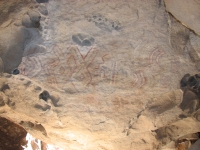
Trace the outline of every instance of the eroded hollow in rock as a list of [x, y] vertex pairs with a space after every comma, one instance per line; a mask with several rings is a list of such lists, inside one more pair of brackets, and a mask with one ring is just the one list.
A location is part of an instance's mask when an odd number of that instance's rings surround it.
[[[181, 150], [181, 147], [186, 147], [188, 150], [191, 146], [192, 145], [196, 143], [194, 142], [196, 142], [200, 139], [200, 135], [198, 131], [197, 133], [193, 133], [186, 135], [183, 136], [179, 138], [176, 142], [176, 147], [178, 147], [178, 150]], [[194, 150], [196, 150], [195, 148]]]
[[19, 74], [21, 72], [17, 69], [14, 69], [12, 73], [15, 75]]
[[36, 138], [26, 131], [29, 130], [36, 130], [37, 132], [41, 132], [44, 136], [48, 136], [46, 134], [45, 128], [40, 124], [36, 122], [35, 124], [31, 123], [30, 121], [26, 123], [25, 121], [20, 121], [20, 123], [19, 124], [7, 118], [1, 117], [0, 115], [0, 150], [37, 150], [35, 149], [42, 150], [50, 150], [50, 147], [57, 150], [62, 150], [58, 147], [53, 145], [50, 145], [41, 140], [37, 138]]
[[47, 101], [50, 97], [50, 95], [48, 91], [44, 90], [41, 94], [40, 92], [39, 99], [44, 99], [42, 100]]
[[197, 82], [196, 78], [193, 76], [189, 78], [188, 81], [189, 86], [195, 86], [195, 85]]
[[0, 149], [3, 150], [23, 150], [23, 147], [22, 149], [21, 145], [27, 143], [23, 141], [27, 133], [25, 129], [21, 126], [6, 118], [0, 116]]
[[190, 77], [190, 76], [189, 72], [187, 75], [186, 73], [182, 79], [181, 79], [180, 83], [181, 87], [183, 87], [187, 86], [187, 82], [189, 77]]
[[36, 0], [36, 2], [41, 3], [48, 3], [50, 1], [48, 0]]

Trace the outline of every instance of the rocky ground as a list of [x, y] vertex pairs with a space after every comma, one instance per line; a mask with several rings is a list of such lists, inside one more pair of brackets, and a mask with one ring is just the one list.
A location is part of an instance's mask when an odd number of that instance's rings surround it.
[[[177, 149], [181, 150], [188, 149], [194, 150], [198, 147], [200, 130], [199, 103], [199, 89], [200, 77], [198, 73], [200, 61], [200, 44], [198, 20], [200, 4], [198, 0], [145, 0], [128, 0], [124, 1], [112, 0], [87, 0], [81, 1], [73, 0], [0, 0], [0, 67], [1, 71], [0, 90], [0, 120], [4, 125], [0, 126], [0, 135], [4, 142], [0, 142], [0, 150], [10, 149], [5, 143], [10, 141], [10, 129], [17, 128], [15, 132], [18, 137], [27, 133], [44, 142], [39, 144], [38, 140], [32, 141], [32, 150], [41, 147], [48, 149], [48, 144], [55, 145], [61, 149], [80, 150], [130, 150]], [[27, 146], [23, 135], [20, 141], [13, 141], [16, 147], [23, 149]]]

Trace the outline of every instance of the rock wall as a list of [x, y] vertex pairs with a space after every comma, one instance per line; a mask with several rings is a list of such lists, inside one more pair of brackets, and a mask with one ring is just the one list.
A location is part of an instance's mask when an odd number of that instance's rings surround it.
[[[57, 1], [53, 0], [17, 0], [0, 0], [0, 9], [2, 16], [0, 20], [0, 68], [2, 73], [0, 111], [0, 116], [11, 119], [25, 128], [27, 132], [46, 143], [53, 144], [64, 149], [84, 149], [88, 150], [99, 149], [113, 150], [120, 149], [126, 150], [143, 149], [153, 149], [168, 148], [175, 149], [180, 141], [185, 141], [181, 137], [187, 134], [197, 135], [199, 121], [193, 119], [198, 111], [198, 94], [193, 91], [188, 83], [188, 78], [185, 74], [190, 73], [192, 77], [199, 68], [199, 36], [195, 34], [193, 30], [198, 34], [197, 30], [186, 24], [183, 20], [178, 18], [171, 9], [173, 1], [151, 0], [129, 0], [125, 1], [111, 0], [93, 0], [81, 1], [61, 0]], [[177, 125], [179, 129], [172, 134], [167, 131]], [[189, 126], [181, 127], [182, 122], [192, 122]], [[191, 124], [194, 130], [187, 130]], [[179, 130], [186, 130], [179, 135]], [[186, 0], [179, 6], [185, 5]], [[188, 89], [182, 88], [186, 84]], [[194, 102], [189, 103], [190, 99]], [[193, 1], [189, 3], [193, 5]]]

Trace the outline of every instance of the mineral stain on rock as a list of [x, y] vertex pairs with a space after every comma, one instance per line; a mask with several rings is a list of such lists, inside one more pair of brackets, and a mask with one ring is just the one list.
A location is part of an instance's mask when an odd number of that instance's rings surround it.
[[48, 0], [36, 0], [36, 2], [41, 3], [48, 3], [50, 1]]
[[81, 46], [89, 46], [93, 45], [93, 44], [95, 40], [94, 38], [89, 35], [82, 33], [79, 33], [72, 35], [72, 38], [73, 42]]

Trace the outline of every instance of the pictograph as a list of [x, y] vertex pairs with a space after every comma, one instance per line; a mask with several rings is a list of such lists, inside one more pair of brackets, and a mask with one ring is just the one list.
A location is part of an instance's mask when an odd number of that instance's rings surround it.
[[[20, 73], [30, 78], [34, 77], [39, 78], [46, 83], [57, 87], [62, 88], [66, 85], [72, 87], [78, 91], [82, 91], [79, 89], [85, 89], [90, 86], [94, 87], [99, 84], [99, 81], [103, 81], [108, 82], [113, 86], [121, 86], [124, 82], [125, 77], [130, 86], [137, 88], [141, 88], [147, 85], [156, 85], [153, 80], [158, 80], [164, 84], [163, 82], [169, 80], [168, 76], [161, 78], [163, 79], [158, 78], [159, 74], [165, 71], [169, 71], [176, 74], [178, 73], [178, 69], [180, 66], [180, 62], [176, 59], [174, 57], [169, 65], [169, 69], [160, 67], [160, 59], [164, 56], [165, 52], [158, 46], [151, 50], [147, 55], [147, 60], [137, 59], [140, 61], [146, 61], [137, 63], [139, 62], [132, 63], [134, 68], [131, 68], [131, 64], [126, 61], [122, 62], [116, 59], [113, 59], [110, 55], [95, 47], [88, 47], [88, 51], [84, 51], [75, 45], [71, 45], [65, 48], [61, 48], [55, 44], [48, 52], [47, 54], [28, 57], [24, 57], [22, 62], [19, 68], [20, 69]], [[136, 65], [140, 65], [138, 69]], [[162, 87], [164, 88], [168, 86], [168, 85]], [[108, 61], [111, 57], [112, 60]], [[123, 66], [127, 64], [127, 66]]]
[[146, 83], [146, 78], [144, 76], [144, 72], [140, 70], [138, 71], [134, 73], [133, 72], [133, 77], [132, 86], [137, 86], [139, 88], [143, 87]]
[[29, 57], [25, 57], [23, 58], [21, 63], [19, 67], [18, 68], [20, 72], [20, 74], [21, 74], [30, 78], [32, 78], [38, 75], [39, 75], [42, 70], [42, 67], [38, 56], [33, 56]]
[[[32, 78], [36, 76], [37, 75], [42, 75], [42, 78], [43, 76], [45, 82], [53, 86], [57, 86], [61, 84], [68, 83], [72, 84], [73, 87], [80, 86], [80, 81], [82, 86], [86, 86], [90, 85], [92, 81], [94, 76], [99, 76], [101, 71], [100, 67], [105, 61], [105, 56], [106, 58], [107, 54], [100, 54], [98, 49], [94, 47], [90, 48], [85, 54], [82, 54], [78, 47], [73, 45], [63, 50], [56, 45], [54, 45], [50, 51], [49, 52], [49, 53], [44, 56], [40, 56], [24, 57], [22, 62], [20, 66], [19, 67], [21, 74], [22, 74], [30, 78]], [[113, 72], [113, 80], [114, 78], [114, 73], [116, 72]]]
[[159, 64], [159, 61], [161, 57], [165, 54], [164, 51], [161, 50], [157, 47], [155, 48], [150, 52], [149, 57], [149, 63], [152, 64], [154, 63]]
[[116, 69], [117, 65], [117, 64], [116, 60], [113, 64], [112, 69], [113, 67], [112, 72], [111, 79], [112, 83], [115, 83], [115, 77], [116, 71], [117, 67]]

